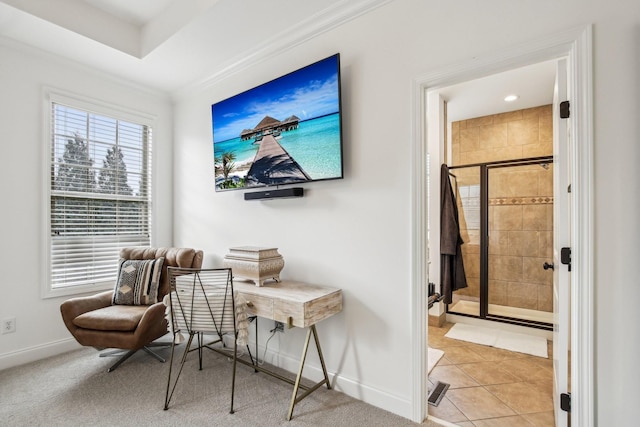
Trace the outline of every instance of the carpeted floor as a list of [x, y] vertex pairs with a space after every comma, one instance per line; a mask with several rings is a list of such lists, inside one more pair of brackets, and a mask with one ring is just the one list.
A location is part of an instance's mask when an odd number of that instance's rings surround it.
[[[105, 371], [114, 362], [113, 358], [100, 358], [92, 347], [79, 350], [21, 366], [0, 371], [0, 419], [3, 426], [198, 426], [365, 426], [398, 427], [419, 425], [408, 420], [335, 391], [322, 387], [297, 404], [291, 421], [285, 420], [293, 386], [255, 371], [249, 367], [238, 364], [236, 381], [235, 414], [229, 414], [231, 375], [231, 364], [224, 356], [205, 350], [202, 372], [198, 370], [196, 353], [190, 354], [168, 411], [163, 410], [169, 362], [162, 364], [140, 351], [110, 374]], [[427, 420], [422, 426], [438, 426]], [[162, 350], [168, 356], [169, 350]]]

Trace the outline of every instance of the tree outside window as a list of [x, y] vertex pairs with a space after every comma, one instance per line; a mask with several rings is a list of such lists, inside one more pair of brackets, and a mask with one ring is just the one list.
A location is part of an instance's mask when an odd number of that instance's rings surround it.
[[115, 280], [119, 250], [126, 246], [148, 246], [150, 242], [150, 163], [151, 130], [148, 126], [97, 114], [57, 103], [52, 103], [51, 176], [51, 190], [49, 220], [51, 241], [50, 250], [50, 283], [51, 289], [102, 283]]

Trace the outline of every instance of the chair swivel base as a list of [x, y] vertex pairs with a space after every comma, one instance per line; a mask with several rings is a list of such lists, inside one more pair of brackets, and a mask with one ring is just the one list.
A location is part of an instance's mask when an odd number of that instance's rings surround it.
[[[135, 353], [139, 350], [128, 350], [114, 349], [116, 350], [111, 350], [100, 353], [100, 357], [122, 356], [111, 366], [107, 370], [107, 372], [112, 372]], [[166, 360], [157, 353], [151, 350], [149, 347], [160, 347], [167, 348], [171, 346], [171, 343], [150, 343], [141, 348], [141, 349], [162, 363], [165, 363]]]

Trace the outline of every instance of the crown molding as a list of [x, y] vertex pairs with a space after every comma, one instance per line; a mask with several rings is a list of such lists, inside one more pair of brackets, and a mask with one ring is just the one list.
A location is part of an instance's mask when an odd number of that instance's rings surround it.
[[342, 0], [316, 14], [310, 16], [289, 29], [273, 35], [254, 48], [230, 59], [220, 70], [204, 79], [172, 92], [172, 98], [177, 101], [195, 92], [205, 90], [236, 74], [278, 54], [289, 50], [299, 45], [376, 9], [395, 0]]

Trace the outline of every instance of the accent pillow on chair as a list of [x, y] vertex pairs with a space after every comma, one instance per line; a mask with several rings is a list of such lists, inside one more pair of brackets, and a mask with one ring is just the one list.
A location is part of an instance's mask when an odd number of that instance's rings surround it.
[[160, 257], [161, 258], [142, 260], [120, 259], [119, 266], [118, 275], [114, 291], [112, 303], [115, 305], [150, 305], [158, 302], [158, 291], [164, 258]]

